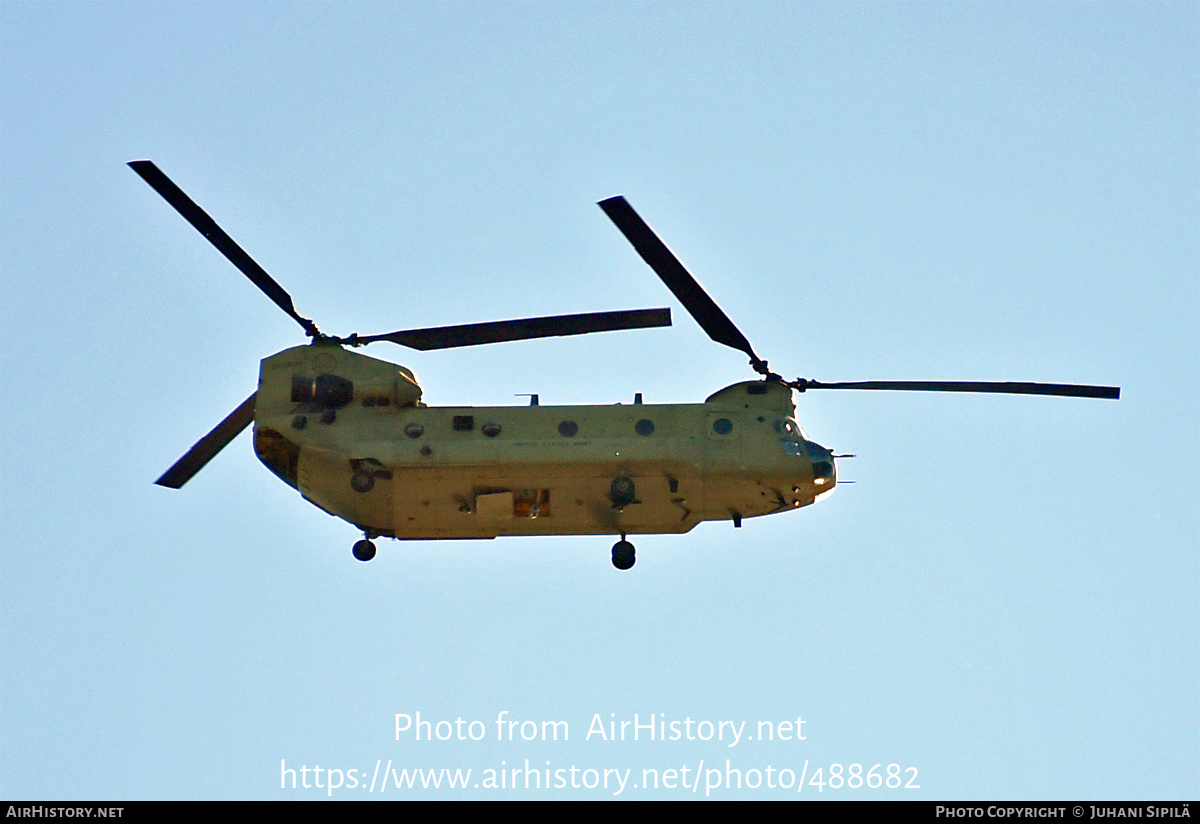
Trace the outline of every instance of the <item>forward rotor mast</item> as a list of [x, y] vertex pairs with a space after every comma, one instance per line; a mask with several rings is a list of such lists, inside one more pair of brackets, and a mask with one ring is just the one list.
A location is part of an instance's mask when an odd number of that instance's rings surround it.
[[938, 381], [871, 381], [827, 383], [802, 377], [789, 382], [769, 369], [768, 362], [757, 355], [746, 337], [719, 307], [673, 253], [632, 207], [623, 196], [615, 196], [598, 203], [608, 216], [713, 341], [746, 353], [753, 369], [767, 380], [778, 382], [800, 392], [812, 389], [841, 389], [962, 392], [1043, 395], [1119, 399], [1119, 387], [1018, 382]]

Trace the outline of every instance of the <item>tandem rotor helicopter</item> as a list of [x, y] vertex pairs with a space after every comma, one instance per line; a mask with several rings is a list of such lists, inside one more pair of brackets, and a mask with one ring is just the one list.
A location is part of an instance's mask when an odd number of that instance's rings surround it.
[[365, 536], [353, 546], [353, 557], [367, 562], [377, 554], [373, 539], [480, 539], [508, 535], [617, 535], [611, 563], [625, 571], [636, 561], [630, 534], [685, 533], [703, 521], [730, 521], [739, 528], [743, 519], [804, 507], [831, 493], [837, 482], [838, 456], [809, 439], [796, 420], [792, 392], [822, 389], [981, 392], [1119, 399], [1118, 387], [1002, 382], [878, 381], [826, 383], [808, 379], [785, 380], [755, 353], [747, 339], [622, 196], [600, 201], [601, 208], [712, 340], [745, 353], [759, 378], [725, 387], [698, 404], [643, 404], [639, 393], [631, 405], [540, 406], [535, 394], [527, 407], [430, 407], [421, 402], [422, 389], [410, 369], [350, 351], [382, 340], [422, 351], [518, 340], [671, 325], [670, 311], [664, 308], [544, 317], [340, 337], [328, 335], [296, 311], [290, 295], [150, 160], [127, 164], [304, 330], [312, 341], [262, 359], [257, 390], [155, 482], [178, 490], [252, 422], [255, 454], [266, 467], [317, 507], [354, 525]]

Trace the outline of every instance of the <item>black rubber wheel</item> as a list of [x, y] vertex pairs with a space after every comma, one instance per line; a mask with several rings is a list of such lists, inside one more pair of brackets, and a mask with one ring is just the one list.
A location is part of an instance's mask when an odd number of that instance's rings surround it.
[[369, 540], [364, 539], [355, 543], [352, 551], [355, 558], [360, 561], [366, 562], [372, 560], [376, 554], [376, 546]]
[[366, 472], [355, 472], [351, 478], [351, 485], [354, 490], [359, 493], [365, 493], [370, 491], [375, 484], [375, 480], [374, 476]]
[[615, 544], [612, 549], [612, 562], [615, 567], [620, 570], [628, 570], [635, 564], [635, 549], [633, 544], [625, 540], [621, 540]]

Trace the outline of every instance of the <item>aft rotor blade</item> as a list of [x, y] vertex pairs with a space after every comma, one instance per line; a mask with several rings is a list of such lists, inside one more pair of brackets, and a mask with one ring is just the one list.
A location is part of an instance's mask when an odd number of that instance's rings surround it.
[[678, 259], [621, 195], [598, 202], [600, 206], [648, 264], [657, 274], [712, 340], [743, 352], [748, 355], [756, 366], [763, 363], [754, 352], [747, 339], [686, 269]]
[[254, 393], [210, 432], [197, 443], [154, 483], [158, 485], [174, 489], [179, 489], [253, 421], [255, 409], [256, 393]]
[[1066, 396], [1118, 400], [1120, 392], [1120, 387], [1011, 382], [876, 381], [823, 383], [819, 381], [801, 379], [789, 385], [801, 391], [812, 389], [841, 389], [960, 392]]
[[151, 186], [232, 263], [286, 313], [298, 322], [311, 337], [322, 336], [314, 322], [299, 315], [288, 292], [282, 287], [264, 270], [199, 206], [163, 173], [151, 160], [129, 161], [129, 166]]
[[670, 309], [663, 308], [566, 315], [398, 331], [383, 335], [350, 337], [343, 342], [352, 345], [361, 345], [378, 341], [388, 341], [419, 350], [431, 350], [462, 347], [501, 342], [627, 329], [671, 326]]

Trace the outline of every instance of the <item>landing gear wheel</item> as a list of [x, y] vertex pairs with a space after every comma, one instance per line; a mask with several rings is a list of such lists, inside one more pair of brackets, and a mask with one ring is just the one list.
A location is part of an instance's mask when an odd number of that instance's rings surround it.
[[615, 567], [620, 570], [628, 570], [635, 564], [635, 549], [633, 544], [623, 539], [613, 545], [612, 552], [612, 562]]
[[355, 543], [352, 551], [355, 558], [360, 561], [366, 562], [372, 560], [376, 554], [376, 547], [370, 540], [364, 539]]

